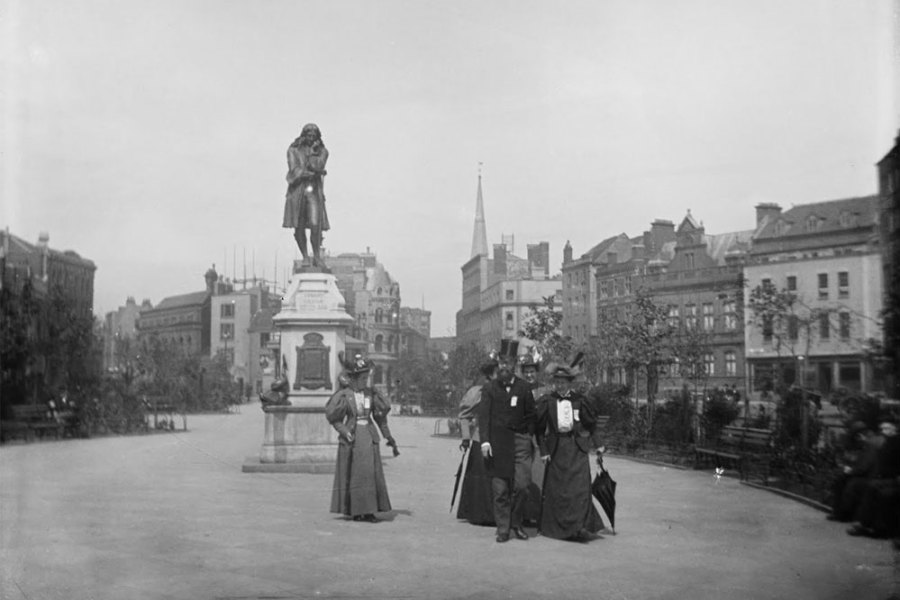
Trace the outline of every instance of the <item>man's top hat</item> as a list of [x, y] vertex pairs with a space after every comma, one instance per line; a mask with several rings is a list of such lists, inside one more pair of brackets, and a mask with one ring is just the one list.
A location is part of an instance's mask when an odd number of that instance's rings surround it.
[[507, 364], [515, 362], [518, 352], [519, 343], [517, 340], [501, 339], [500, 361]]

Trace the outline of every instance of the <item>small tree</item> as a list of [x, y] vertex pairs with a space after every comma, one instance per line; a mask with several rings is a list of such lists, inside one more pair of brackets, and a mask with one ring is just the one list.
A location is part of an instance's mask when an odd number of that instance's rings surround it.
[[[667, 312], [665, 307], [658, 306], [644, 290], [637, 290], [632, 311], [624, 320], [607, 323], [606, 327], [613, 340], [617, 361], [632, 377], [636, 383], [640, 380], [645, 381], [647, 398], [649, 427], [652, 427], [653, 409], [661, 372], [673, 362], [673, 340], [676, 330], [667, 320]], [[637, 401], [638, 388], [636, 384], [635, 389], [635, 401]]]
[[543, 297], [543, 306], [533, 305], [523, 324], [522, 334], [528, 339], [535, 342], [544, 362], [556, 361], [561, 362], [566, 361], [573, 351], [574, 345], [571, 338], [562, 335], [560, 326], [564, 317], [561, 309], [557, 308], [553, 296]]

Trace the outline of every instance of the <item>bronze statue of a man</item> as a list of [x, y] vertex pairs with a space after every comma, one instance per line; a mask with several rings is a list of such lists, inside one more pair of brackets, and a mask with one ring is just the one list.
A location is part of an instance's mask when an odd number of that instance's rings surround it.
[[321, 261], [320, 252], [323, 232], [330, 229], [325, 205], [324, 184], [325, 168], [328, 157], [328, 151], [324, 145], [319, 128], [311, 123], [304, 126], [300, 135], [289, 147], [287, 151], [288, 172], [286, 178], [288, 185], [284, 207], [283, 228], [294, 228], [294, 237], [305, 262], [309, 259], [305, 229], [309, 229], [313, 258], [313, 266], [324, 266]]

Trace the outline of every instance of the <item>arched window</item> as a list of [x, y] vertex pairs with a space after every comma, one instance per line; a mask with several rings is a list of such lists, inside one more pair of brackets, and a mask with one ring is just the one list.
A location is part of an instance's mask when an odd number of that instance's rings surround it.
[[375, 339], [374, 348], [375, 352], [382, 352], [383, 338], [382, 334], [378, 334]]
[[381, 308], [377, 308], [375, 312], [375, 322], [377, 323], [381, 323], [382, 321], [383, 316], [383, 312]]
[[387, 352], [390, 353], [393, 351], [394, 339], [393, 335], [389, 335], [387, 339]]

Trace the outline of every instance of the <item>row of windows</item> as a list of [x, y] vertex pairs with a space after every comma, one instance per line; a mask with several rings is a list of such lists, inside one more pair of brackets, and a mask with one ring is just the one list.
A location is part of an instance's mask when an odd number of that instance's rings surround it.
[[[374, 352], [381, 352], [385, 351], [385, 339], [383, 335], [379, 334], [375, 336], [374, 345]], [[386, 352], [391, 353], [400, 349], [399, 344], [395, 344], [396, 339], [394, 335], [389, 335], [386, 342]]]
[[567, 287], [571, 287], [574, 282], [574, 285], [579, 285], [584, 286], [586, 282], [586, 272], [583, 270], [579, 270], [581, 271], [570, 272], [566, 274], [566, 281]]
[[[734, 331], [738, 329], [739, 323], [734, 299], [722, 302], [721, 314], [717, 314], [714, 303], [710, 302], [698, 305], [691, 303], [684, 306], [684, 315], [682, 321], [682, 307], [675, 305], [669, 305], [667, 312], [667, 321], [670, 326], [676, 328], [683, 324], [686, 328], [708, 331], [714, 331], [718, 322], [722, 323], [723, 328], [727, 331]], [[602, 321], [627, 321], [631, 316], [632, 308], [630, 304], [600, 309], [600, 317]]]
[[[849, 340], [851, 335], [851, 316], [849, 312], [843, 311], [837, 313], [837, 323], [832, 323], [832, 313], [825, 311], [820, 311], [807, 320], [803, 320], [797, 315], [789, 315], [784, 325], [784, 333], [789, 341], [797, 341], [800, 337], [801, 329], [805, 329], [810, 335], [817, 335], [820, 340], [829, 340], [832, 336], [832, 330], [836, 329], [838, 337], [843, 341]], [[762, 325], [763, 343], [771, 343], [776, 333], [776, 328], [772, 317], [764, 317]]]
[[600, 298], [611, 297], [627, 296], [632, 294], [632, 276], [620, 277], [622, 278], [608, 279], [598, 284], [598, 290]]
[[[738, 320], [736, 312], [736, 302], [732, 300], [727, 300], [722, 303], [722, 314], [716, 316], [715, 305], [710, 302], [699, 305], [695, 304], [688, 304], [684, 306], [684, 318], [683, 323], [686, 328], [693, 330], [714, 331], [716, 327], [717, 317], [721, 316], [721, 321], [726, 331], [735, 331], [738, 327]], [[670, 327], [678, 327], [682, 324], [681, 307], [669, 304], [667, 320]]]
[[142, 317], [140, 320], [140, 325], [142, 329], [147, 329], [180, 323], [194, 323], [198, 321], [195, 314], [184, 313], [184, 314], [166, 316], [168, 317], [148, 318]]
[[[737, 353], [732, 350], [728, 350], [723, 353], [723, 360], [721, 365], [717, 365], [715, 354], [711, 352], [704, 353], [701, 358], [700, 362], [694, 367], [707, 376], [737, 376]], [[676, 358], [672, 364], [663, 369], [663, 375], [667, 375], [672, 377], [683, 376], [689, 376], [690, 368], [684, 365]]]
[[[850, 298], [850, 280], [848, 271], [839, 271], [836, 278], [837, 284], [837, 298], [842, 299]], [[828, 273], [818, 273], [816, 277], [818, 299], [823, 300], [829, 299], [830, 293], [830, 284], [831, 280]], [[788, 275], [785, 280], [785, 290], [793, 292], [798, 291], [798, 279], [796, 275]], [[765, 278], [760, 281], [763, 287], [775, 286], [770, 278]]]

